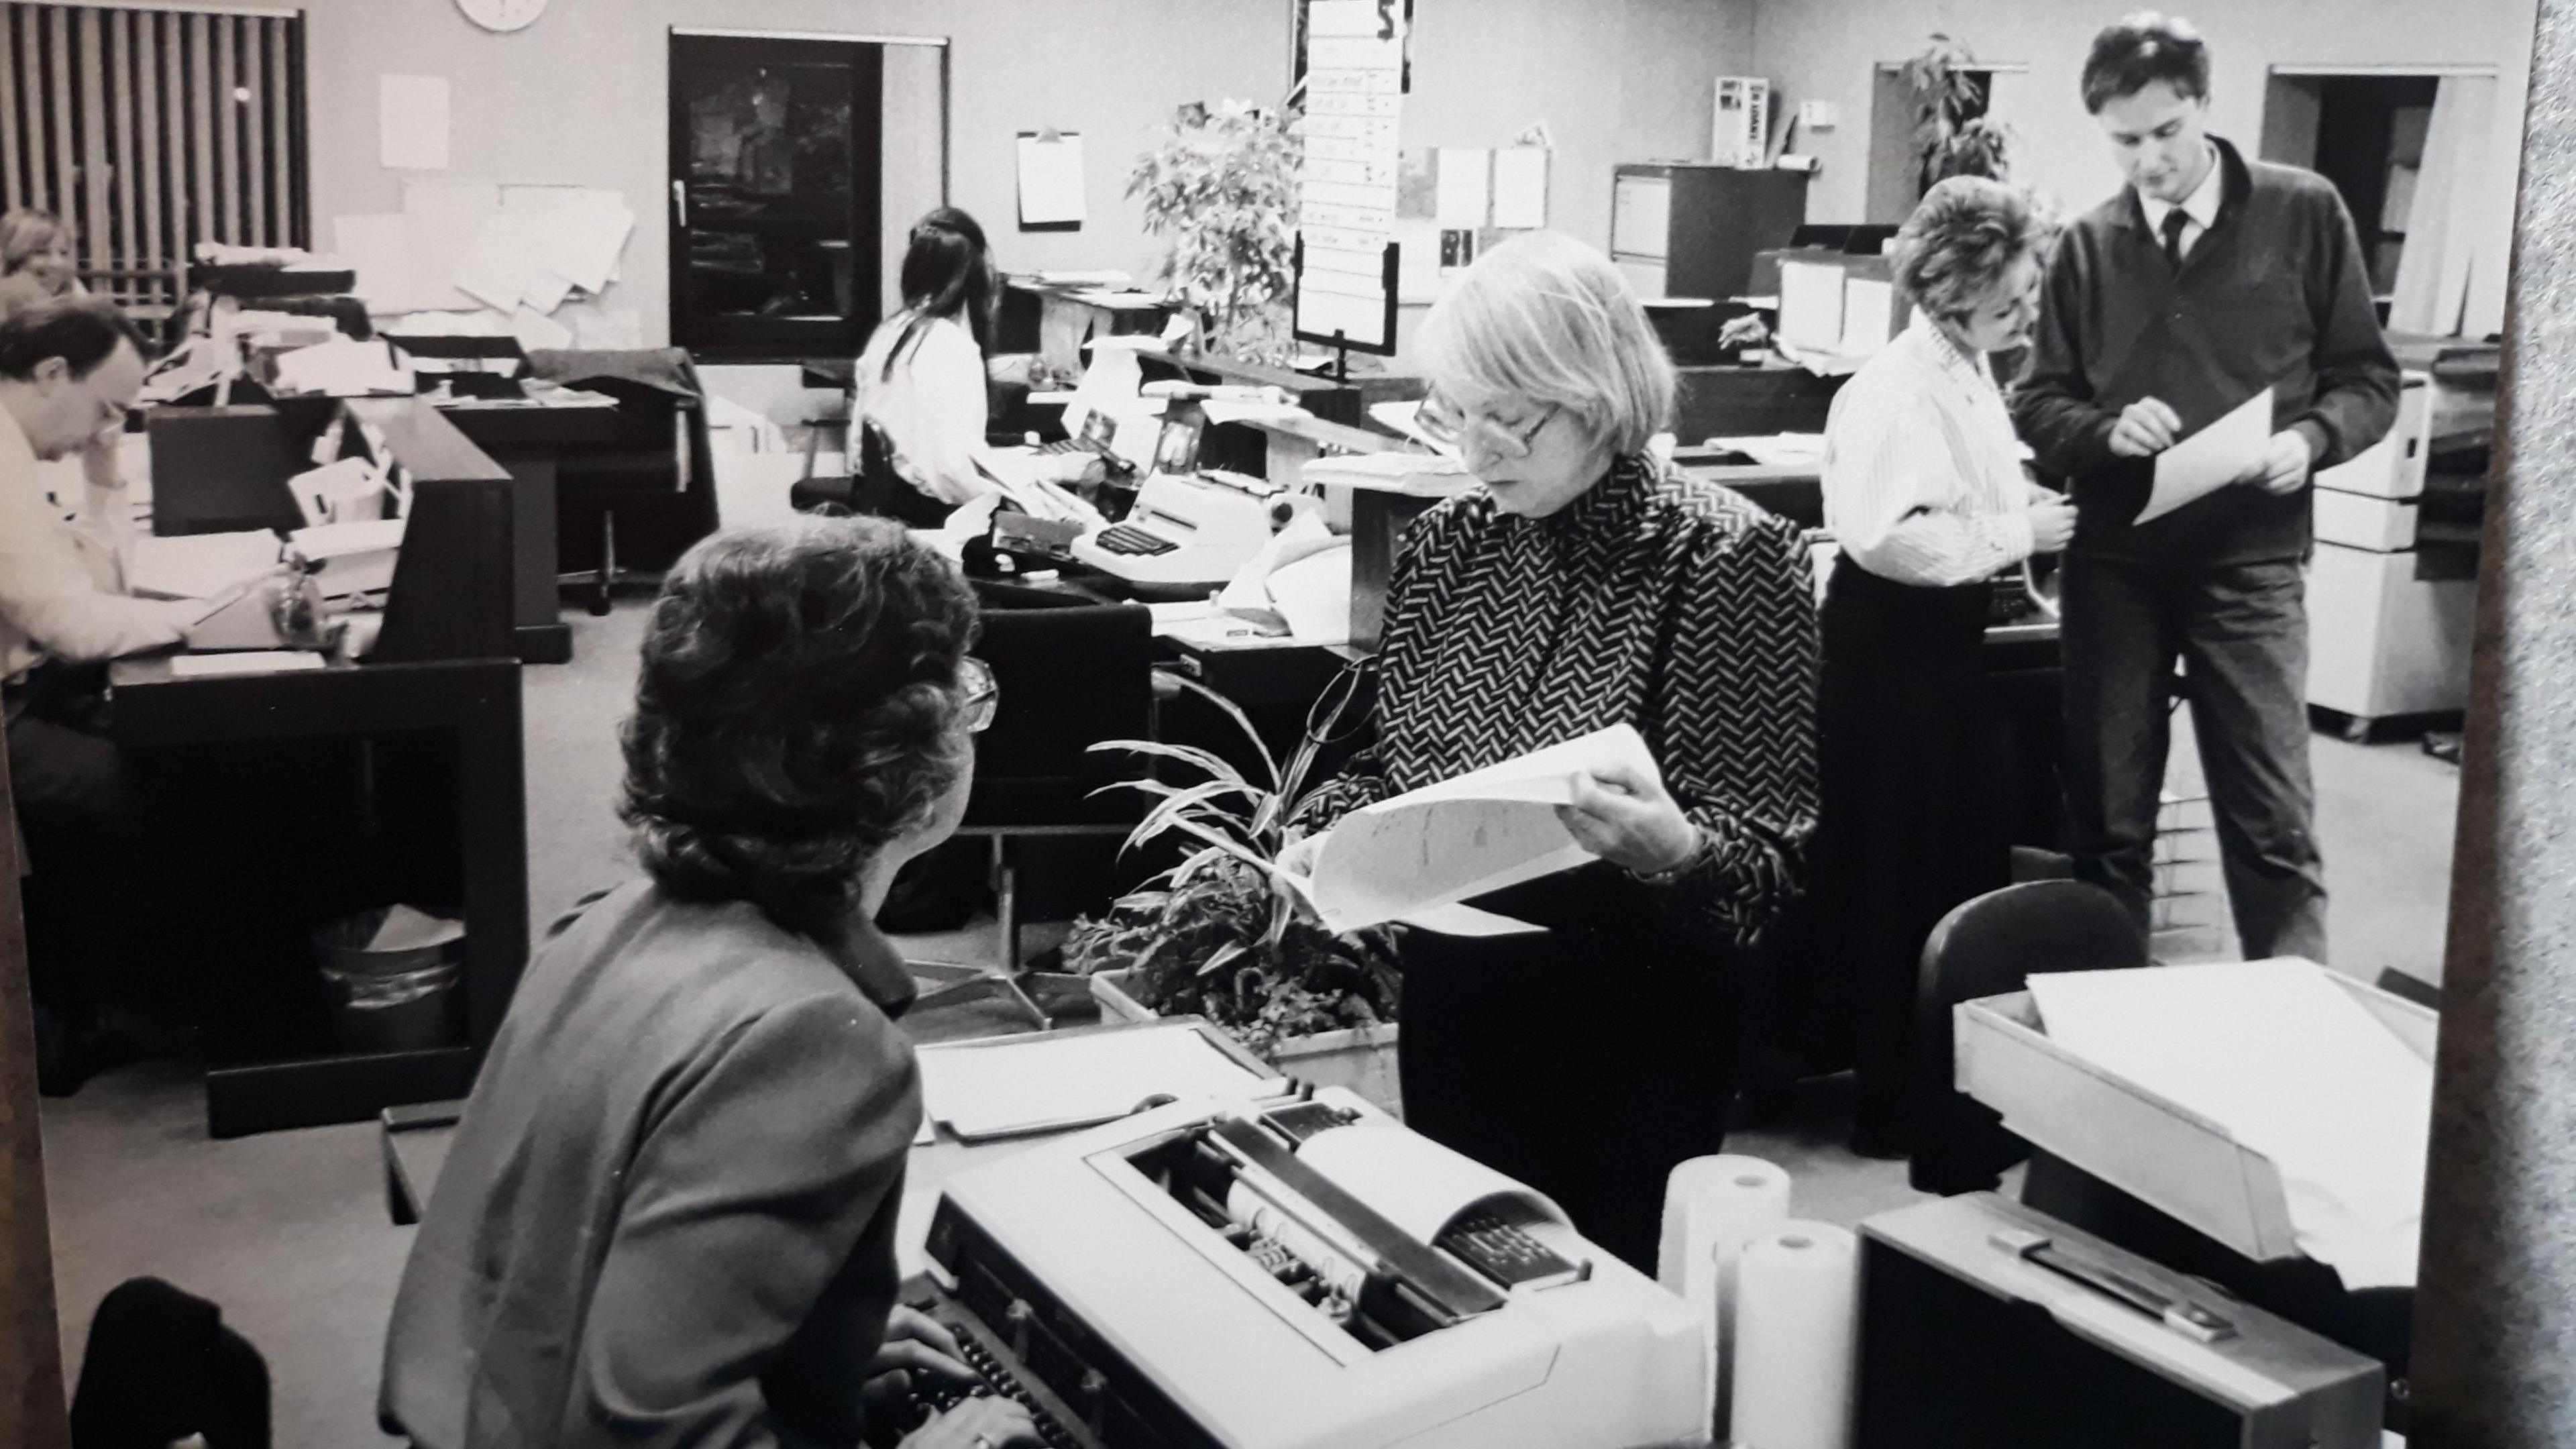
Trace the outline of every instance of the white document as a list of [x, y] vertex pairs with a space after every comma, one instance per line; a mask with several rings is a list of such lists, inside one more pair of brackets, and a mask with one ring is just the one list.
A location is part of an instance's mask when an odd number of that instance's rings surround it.
[[1489, 224], [1492, 213], [1492, 178], [1493, 152], [1484, 148], [1439, 147], [1436, 166], [1435, 221], [1443, 229], [1477, 229]]
[[2235, 1141], [2271, 1160], [2281, 1175], [2293, 1231], [2306, 1254], [2337, 1267], [2349, 1288], [2413, 1283], [2430, 1129], [2432, 1067], [2312, 962], [2272, 960], [2031, 976], [2030, 985], [2051, 1040], [2088, 1061], [2224, 1128]]
[[1068, 1034], [1047, 1033], [978, 1043], [933, 1044], [918, 1049], [925, 1115], [966, 1139], [1001, 1136], [1107, 1121], [1133, 1113], [1148, 1097], [1169, 1096], [1177, 1099], [1240, 1098], [1278, 1089], [1282, 1078], [1257, 1075], [1188, 1025], [1174, 1024]]
[[2267, 387], [2231, 412], [2156, 456], [2152, 494], [2135, 519], [2138, 524], [2151, 521], [2236, 482], [2259, 464], [2271, 436], [2274, 392]]
[[532, 285], [538, 268], [535, 258], [538, 232], [522, 214], [498, 212], [484, 218], [465, 254], [458, 261], [450, 277], [455, 287], [483, 304], [504, 313], [512, 312]]
[[244, 651], [210, 654], [181, 654], [171, 657], [170, 666], [173, 677], [181, 679], [292, 671], [317, 670], [326, 667], [327, 661], [319, 654], [310, 652], [274, 650], [270, 651]]
[[287, 393], [339, 397], [356, 397], [383, 394], [410, 396], [417, 392], [411, 369], [399, 362], [384, 340], [360, 341], [341, 338], [277, 355], [277, 390]]
[[411, 275], [403, 308], [468, 308], [477, 301], [454, 289], [452, 273], [474, 245], [484, 220], [500, 209], [499, 188], [492, 184], [407, 176], [402, 189]]
[[1846, 289], [1844, 268], [1837, 264], [1783, 261], [1780, 267], [1779, 339], [1785, 344], [1806, 349], [1835, 351], [1841, 344]]
[[253, 531], [183, 536], [146, 536], [137, 538], [127, 576], [128, 589], [134, 594], [166, 599], [211, 599], [276, 567], [280, 556], [280, 542], [272, 531]]
[[1017, 182], [1019, 222], [1022, 226], [1080, 224], [1085, 220], [1085, 180], [1081, 132], [1022, 133], [1017, 137]]
[[1894, 283], [1870, 278], [1846, 277], [1840, 352], [1853, 356], [1870, 356], [1884, 348], [1891, 339], [1894, 298]]
[[511, 331], [524, 349], [531, 352], [543, 350], [560, 350], [570, 348], [575, 340], [573, 330], [543, 312], [522, 302], [512, 316]]
[[1623, 723], [1353, 811], [1322, 838], [1312, 878], [1296, 881], [1328, 929], [1347, 931], [1407, 917], [1581, 865], [1595, 857], [1564, 828], [1555, 811], [1572, 800], [1572, 776], [1620, 762], [1652, 772], [1657, 767], [1637, 730]]
[[547, 300], [556, 282], [597, 294], [616, 278], [619, 259], [636, 220], [620, 192], [609, 189], [553, 185], [509, 185], [500, 188], [500, 209], [522, 217], [529, 224], [534, 248], [532, 259], [545, 274], [531, 285], [527, 299], [544, 311], [552, 311], [562, 298]]
[[450, 88], [447, 77], [383, 74], [379, 78], [380, 162], [386, 168], [442, 170], [449, 166]]
[[1533, 229], [1547, 226], [1549, 150], [1535, 146], [1511, 146], [1494, 151], [1492, 226], [1507, 229]]
[[1281, 629], [1301, 642], [1325, 646], [1348, 642], [1351, 598], [1351, 550], [1348, 538], [1333, 536], [1319, 512], [1302, 513], [1264, 545], [1219, 594], [1218, 603], [1226, 612], [1271, 629]]
[[1335, 485], [1421, 497], [1444, 498], [1464, 491], [1477, 482], [1461, 460], [1451, 456], [1416, 453], [1321, 456], [1305, 464], [1301, 478], [1308, 487]]
[[461, 921], [430, 915], [410, 906], [398, 904], [390, 908], [369, 942], [369, 949], [380, 951], [413, 950], [445, 945], [463, 939], [465, 932]]
[[406, 524], [401, 518], [323, 524], [295, 531], [289, 541], [309, 563], [320, 566], [315, 581], [325, 598], [344, 599], [360, 594], [387, 592], [391, 588]]
[[523, 305], [542, 313], [550, 314], [562, 305], [573, 289], [573, 284], [567, 279], [540, 266], [529, 278], [522, 300]]
[[377, 464], [362, 456], [343, 457], [289, 479], [288, 486], [308, 526], [382, 520], [389, 489]]

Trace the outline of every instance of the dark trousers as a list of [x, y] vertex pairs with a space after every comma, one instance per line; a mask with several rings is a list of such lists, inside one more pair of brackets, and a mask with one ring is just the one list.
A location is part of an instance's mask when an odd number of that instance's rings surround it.
[[2145, 928], [2151, 922], [2152, 853], [2169, 742], [2168, 687], [2177, 658], [2184, 662], [2193, 721], [2211, 798], [2231, 907], [2246, 957], [2289, 955], [2326, 960], [2325, 886], [2316, 836], [2304, 691], [2308, 656], [2303, 563], [2289, 559], [2205, 568], [2169, 568], [2070, 554], [2062, 579], [2067, 788], [2078, 876], [2109, 888]]
[[1815, 875], [1815, 936], [1809, 992], [1836, 1006], [1849, 1026], [1859, 1080], [1855, 1116], [1861, 1135], [1892, 1144], [1904, 1141], [1917, 1093], [1912, 1082], [1915, 1001], [1925, 940], [1950, 908], [2010, 882], [2009, 832], [1993, 766], [2001, 743], [1981, 650], [1990, 589], [1982, 582], [1953, 588], [1919, 587], [1886, 580], [1847, 559], [1833, 574], [1821, 615], [1822, 671], [1819, 702], [1821, 811]]
[[14, 800], [27, 853], [24, 893], [32, 992], [37, 1002], [75, 1021], [85, 1021], [132, 964], [132, 888], [143, 865], [137, 855], [144, 838], [135, 778], [122, 752], [107, 735], [103, 668], [48, 664], [6, 692], [6, 739]]
[[1688, 940], [1664, 926], [1641, 889], [1610, 867], [1598, 865], [1497, 893], [1476, 904], [1550, 929], [1543, 935], [1471, 939], [1414, 931], [1406, 937], [1399, 1063], [1406, 1124], [1552, 1198], [1591, 1241], [1647, 1273], [1655, 1272], [1665, 1179], [1678, 1162], [1722, 1150], [1740, 1033], [1734, 1005], [1741, 968], [1735, 953]]

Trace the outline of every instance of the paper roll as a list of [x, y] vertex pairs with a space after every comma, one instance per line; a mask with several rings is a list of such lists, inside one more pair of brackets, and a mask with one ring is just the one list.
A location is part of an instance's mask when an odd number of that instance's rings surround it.
[[1741, 1449], [1845, 1449], [1849, 1442], [1857, 1323], [1858, 1247], [1851, 1231], [1827, 1224], [1791, 1220], [1752, 1239], [1741, 1254], [1735, 1310], [1734, 1387], [1729, 1438]]
[[1715, 1376], [1714, 1425], [1725, 1425], [1729, 1396], [1730, 1339], [1728, 1325], [1738, 1251], [1747, 1239], [1789, 1218], [1791, 1189], [1789, 1175], [1775, 1164], [1747, 1155], [1718, 1155], [1690, 1159], [1676, 1166], [1668, 1178], [1658, 1265], [1658, 1282], [1687, 1301], [1708, 1336]]

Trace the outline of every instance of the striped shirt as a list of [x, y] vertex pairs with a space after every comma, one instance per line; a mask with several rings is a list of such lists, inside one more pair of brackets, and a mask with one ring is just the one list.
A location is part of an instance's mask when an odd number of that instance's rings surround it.
[[2025, 477], [2014, 427], [1984, 356], [1968, 353], [1919, 314], [1913, 324], [1859, 370], [1837, 396], [1830, 412], [1821, 467], [1825, 521], [1845, 556], [1882, 578], [1918, 586], [1941, 587], [1969, 583], [2018, 563], [2033, 553], [2034, 539], [2026, 511], [2036, 488]]

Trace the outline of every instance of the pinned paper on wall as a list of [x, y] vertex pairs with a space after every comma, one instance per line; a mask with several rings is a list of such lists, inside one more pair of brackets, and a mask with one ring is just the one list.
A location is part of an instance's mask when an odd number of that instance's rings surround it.
[[379, 97], [380, 159], [385, 168], [443, 170], [449, 165], [450, 87], [446, 77], [380, 74]]
[[1442, 229], [1476, 229], [1486, 225], [1492, 209], [1491, 178], [1492, 152], [1483, 148], [1442, 147], [1438, 151], [1436, 188], [1435, 219]]
[[409, 250], [411, 278], [406, 310], [458, 308], [474, 305], [474, 300], [455, 288], [452, 275], [474, 245], [484, 220], [500, 210], [499, 187], [488, 183], [409, 178], [405, 180], [403, 216]]
[[520, 305], [513, 314], [511, 332], [525, 350], [531, 351], [568, 349], [573, 346], [575, 339], [573, 331], [562, 323], [526, 305]]
[[1017, 139], [1017, 183], [1019, 227], [1023, 230], [1076, 230], [1085, 220], [1084, 170], [1081, 133], [1049, 130], [1040, 132], [1020, 132]]
[[[621, 194], [614, 190], [568, 186], [514, 185], [500, 189], [503, 213], [520, 217], [527, 226], [534, 262], [539, 269], [587, 292], [598, 293], [617, 278], [619, 258], [637, 220]], [[543, 310], [553, 310], [542, 301], [552, 285], [540, 283], [544, 290], [532, 287], [530, 295]]]
[[1493, 152], [1492, 225], [1505, 229], [1533, 229], [1547, 226], [1549, 151], [1538, 146], [1511, 146]]
[[457, 289], [487, 306], [506, 312], [514, 310], [525, 296], [538, 269], [534, 256], [538, 231], [523, 215], [501, 212], [485, 217], [465, 255], [458, 262], [451, 276]]

